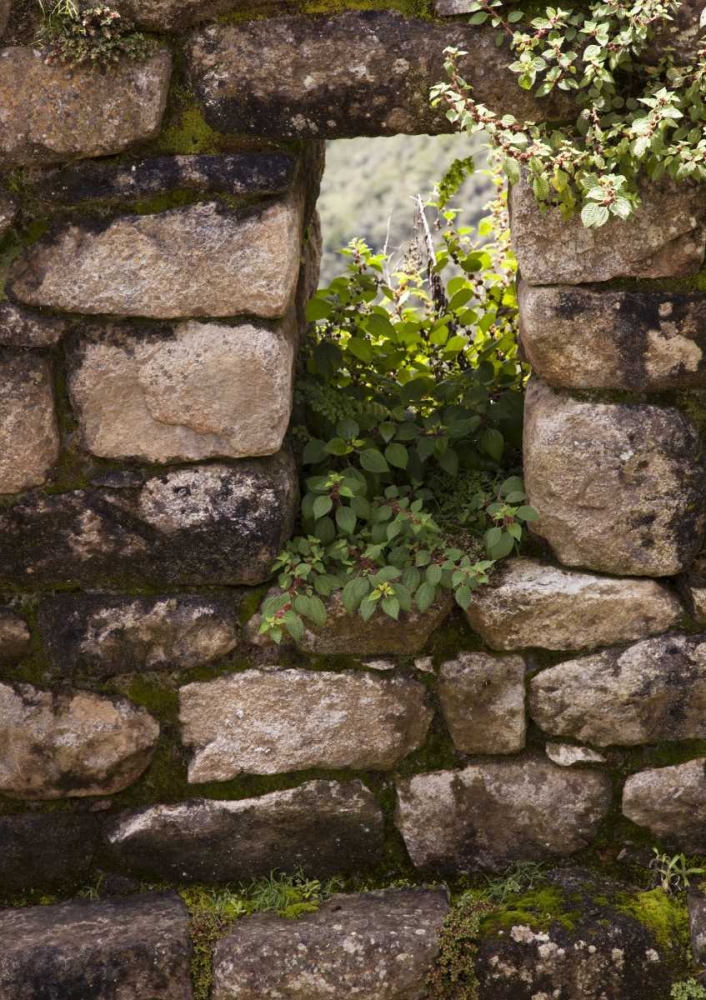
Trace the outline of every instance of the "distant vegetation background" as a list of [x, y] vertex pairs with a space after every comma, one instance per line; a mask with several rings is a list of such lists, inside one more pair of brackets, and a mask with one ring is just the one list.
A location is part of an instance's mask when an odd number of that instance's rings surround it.
[[382, 250], [387, 240], [390, 252], [401, 251], [413, 236], [415, 211], [412, 198], [419, 193], [425, 200], [453, 160], [475, 154], [477, 171], [466, 183], [452, 203], [463, 210], [463, 224], [475, 224], [483, 214], [483, 207], [493, 193], [489, 181], [482, 171], [485, 164], [482, 138], [463, 135], [433, 136], [400, 136], [388, 138], [361, 138], [328, 142], [327, 163], [318, 207], [321, 214], [324, 244], [321, 284], [326, 285], [344, 268], [344, 262], [336, 252], [355, 238], [363, 238], [375, 251]]

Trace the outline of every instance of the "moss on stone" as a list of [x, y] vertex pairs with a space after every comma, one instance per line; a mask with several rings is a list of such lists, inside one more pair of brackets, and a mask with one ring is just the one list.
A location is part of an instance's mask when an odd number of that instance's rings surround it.
[[194, 101], [181, 109], [175, 121], [163, 129], [157, 141], [157, 150], [163, 153], [187, 155], [192, 154], [209, 154], [218, 153], [221, 149], [223, 137], [207, 123], [198, 104]]
[[690, 947], [690, 929], [688, 908], [684, 894], [672, 895], [659, 888], [633, 894], [621, 894], [616, 908], [621, 912], [637, 920], [652, 932], [658, 945], [666, 952], [671, 960], [688, 962]]
[[481, 920], [480, 929], [483, 936], [495, 934], [501, 931], [507, 931], [518, 925], [530, 927], [534, 931], [546, 931], [556, 924], [568, 931], [575, 929], [581, 916], [580, 911], [571, 909], [571, 903], [560, 888], [547, 885], [533, 889], [526, 893], [515, 898], [505, 906], [492, 912]]

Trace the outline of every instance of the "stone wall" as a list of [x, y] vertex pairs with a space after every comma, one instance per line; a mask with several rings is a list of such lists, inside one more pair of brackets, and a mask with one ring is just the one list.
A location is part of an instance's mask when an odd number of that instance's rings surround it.
[[[522, 183], [512, 193], [513, 238], [520, 264], [522, 346], [534, 370], [526, 401], [525, 476], [537, 512], [535, 555], [508, 561], [463, 615], [442, 600], [425, 614], [361, 623], [334, 606], [326, 629], [307, 631], [298, 646], [273, 647], [258, 635], [257, 611], [275, 554], [291, 532], [298, 504], [298, 471], [287, 437], [304, 306], [318, 275], [316, 201], [326, 138], [444, 131], [449, 125], [428, 103], [428, 89], [442, 77], [443, 48], [458, 45], [477, 95], [522, 115], [533, 99], [518, 89], [490, 32], [468, 25], [460, 0], [411, 9], [312, 13], [293, 3], [248, 10], [240, 0], [121, 0], [114, 5], [151, 34], [148, 57], [101, 72], [48, 65], [32, 46], [38, 14], [32, 1], [13, 0], [0, 57], [0, 259], [4, 292], [0, 306], [0, 870], [0, 999], [190, 1000], [192, 948], [187, 910], [171, 889], [188, 884], [221, 886], [279, 872], [345, 877], [351, 890], [295, 923], [261, 915], [238, 922], [213, 952], [213, 999], [328, 996], [334, 989], [399, 1000], [423, 997], [450, 905], [439, 879], [456, 888], [516, 862], [546, 862], [557, 892], [582, 901], [578, 921], [559, 920], [540, 933], [518, 920], [486, 929], [477, 962], [483, 1000], [665, 999], [674, 973], [671, 944], [640, 921], [613, 883], [594, 882], [650, 855], [650, 845], [706, 855], [706, 589], [703, 425], [706, 214], [701, 190], [654, 184], [634, 222], [591, 231], [540, 212]], [[616, 928], [608, 951], [590, 943], [605, 922]], [[697, 896], [691, 905], [696, 943], [706, 918]], [[99, 883], [104, 899], [75, 899]]]

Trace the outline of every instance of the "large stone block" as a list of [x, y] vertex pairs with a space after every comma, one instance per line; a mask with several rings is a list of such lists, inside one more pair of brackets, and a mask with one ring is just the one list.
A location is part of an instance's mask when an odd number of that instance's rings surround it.
[[293, 789], [236, 801], [192, 800], [172, 805], [157, 805], [119, 817], [107, 834], [115, 866], [122, 872], [164, 880], [224, 883], [268, 875], [273, 871], [292, 872], [300, 869], [312, 877], [353, 874], [373, 867], [380, 861], [384, 836], [382, 813], [371, 792], [360, 781], [347, 782], [313, 781]]
[[493, 649], [511, 651], [531, 647], [556, 650], [588, 649], [632, 641], [661, 633], [678, 623], [682, 614], [681, 602], [669, 588], [653, 580], [630, 578], [614, 578], [562, 568], [535, 559], [519, 558], [506, 561], [493, 575], [489, 585], [475, 591], [467, 615], [470, 624]]
[[171, 319], [195, 317], [229, 317], [244, 313], [270, 319], [284, 316], [293, 302], [299, 271], [303, 208], [301, 196], [293, 193], [284, 198], [236, 211], [213, 202], [199, 203], [155, 214], [122, 216], [91, 227], [78, 221], [65, 224], [27, 249], [11, 269], [7, 288], [13, 297], [27, 304], [78, 313]]
[[329, 1000], [331, 996], [364, 997], [368, 1000], [425, 1000], [427, 979], [439, 951], [439, 934], [449, 908], [445, 890], [384, 890], [357, 895], [337, 895], [323, 904], [318, 911], [294, 921], [267, 915], [258, 915], [240, 920], [230, 935], [217, 943], [214, 959], [214, 1000]]
[[291, 319], [273, 328], [247, 323], [232, 325], [190, 322], [155, 332], [122, 326], [95, 329], [77, 343], [70, 363], [69, 390], [86, 448], [98, 456], [110, 458], [134, 457], [148, 462], [191, 461], [223, 456], [237, 458], [271, 455], [281, 449], [292, 409], [293, 373], [297, 332]]
[[100, 835], [99, 821], [95, 815], [77, 815], [53, 811], [49, 813], [0, 816], [0, 893], [19, 893], [40, 888], [45, 891], [63, 891], [85, 886], [93, 876]]
[[667, 842], [685, 853], [702, 854], [706, 851], [706, 759], [696, 759], [680, 765], [642, 771], [629, 777], [623, 789], [622, 810], [624, 815], [638, 825], [648, 829], [656, 840]]
[[564, 222], [558, 209], [541, 210], [528, 183], [523, 181], [513, 187], [510, 201], [513, 243], [522, 278], [533, 285], [577, 284], [606, 281], [623, 277], [653, 278], [686, 276], [698, 272], [703, 264], [706, 247], [706, 217], [701, 186], [664, 180], [656, 184], [645, 184], [642, 190], [642, 205], [628, 223], [616, 218], [599, 229], [586, 229], [577, 215]]
[[316, 768], [391, 769], [425, 740], [432, 716], [422, 684], [405, 678], [382, 678], [350, 671], [339, 673], [291, 669], [278, 671], [253, 669], [202, 683], [194, 683], [180, 688], [180, 715], [183, 742], [195, 751], [188, 770], [190, 783], [228, 780], [240, 773], [273, 774]]
[[521, 340], [525, 353], [536, 374], [550, 386], [580, 389], [624, 389], [650, 391], [700, 387], [706, 386], [706, 293], [673, 293], [559, 286], [538, 287], [522, 282], [519, 289]]
[[549, 543], [561, 563], [618, 575], [667, 576], [677, 574], [691, 562], [700, 548], [706, 524], [703, 497], [706, 484], [700, 437], [691, 421], [676, 408], [647, 405], [604, 404], [578, 400], [554, 391], [535, 379], [529, 384], [526, 398], [524, 444], [524, 471], [527, 493], [540, 518], [531, 528]]
[[63, 594], [44, 599], [40, 602], [38, 619], [43, 642], [55, 672], [61, 676], [70, 676], [78, 671], [100, 678], [140, 671], [187, 669], [208, 664], [225, 656], [236, 647], [237, 636], [233, 609], [225, 599], [184, 595], [137, 598], [81, 594]]
[[58, 458], [60, 445], [55, 410], [51, 366], [47, 360], [29, 354], [0, 349], [0, 493], [7, 494], [43, 484]]
[[455, 746], [460, 752], [468, 754], [509, 754], [524, 749], [526, 736], [525, 683], [525, 662], [520, 656], [496, 657], [483, 653], [460, 653], [456, 659], [444, 662], [439, 669], [438, 691], [443, 712]]
[[460, 771], [440, 771], [417, 775], [398, 782], [397, 823], [414, 866], [424, 870], [442, 874], [504, 869], [511, 862], [528, 860], [541, 861], [569, 855], [586, 847], [594, 839], [611, 803], [611, 785], [609, 775], [589, 770], [574, 770], [558, 767], [545, 760], [527, 759], [472, 765]]
[[556, 99], [538, 102], [518, 87], [515, 76], [507, 69], [510, 53], [497, 48], [493, 32], [462, 24], [435, 24], [425, 20], [408, 18], [395, 11], [352, 11], [337, 15], [280, 17], [209, 26], [193, 37], [188, 50], [191, 77], [209, 123], [216, 129], [286, 138], [311, 137], [329, 139], [366, 135], [423, 134], [454, 131], [442, 107], [432, 109], [429, 100], [430, 87], [444, 79], [445, 48], [454, 46], [467, 52], [461, 67], [474, 88], [474, 97], [522, 117], [557, 113]]
[[568, 661], [542, 671], [531, 681], [530, 706], [532, 718], [548, 734], [568, 737], [600, 746], [619, 745], [625, 746], [691, 739], [706, 739], [706, 636], [669, 635], [640, 642], [625, 649], [610, 650]]
[[88, 692], [65, 693], [56, 694], [27, 685], [0, 685], [0, 793], [14, 798], [37, 799], [53, 799], [113, 794], [124, 789], [137, 780], [149, 764], [159, 735], [159, 725], [149, 713], [125, 699], [104, 697]]
[[171, 72], [171, 56], [167, 50], [161, 50], [141, 62], [125, 60], [101, 73], [91, 67], [69, 69], [61, 64], [47, 66], [41, 53], [31, 48], [16, 47], [0, 50], [0, 106], [4, 109], [0, 125], [0, 164], [3, 168], [107, 155], [120, 152], [134, 144], [154, 137], [159, 131], [165, 109]]
[[0, 912], [0, 934], [4, 943], [0, 960], [0, 997], [4, 1000], [37, 1000], [41, 997], [83, 1000], [188, 1000], [193, 998], [189, 969], [191, 953], [188, 912], [179, 898], [171, 894], [147, 894], [125, 899], [7, 909]]
[[298, 501], [297, 473], [291, 454], [282, 452], [270, 458], [171, 470], [146, 480], [143, 485], [124, 488], [95, 487], [63, 494], [31, 495], [0, 512], [0, 583], [40, 589], [64, 583], [83, 587], [168, 586], [258, 584], [269, 578], [271, 563], [290, 534]]
[[[112, 6], [140, 27], [156, 31], [178, 31], [203, 21], [210, 20], [233, 11], [252, 11], [252, 6], [247, 4], [247, 0], [114, 0]], [[295, 0], [281, 0], [278, 6], [292, 6]]]
[[4, 347], [19, 348], [39, 348], [51, 346], [60, 341], [66, 331], [66, 321], [58, 317], [37, 313], [8, 302], [0, 303], [0, 345]]

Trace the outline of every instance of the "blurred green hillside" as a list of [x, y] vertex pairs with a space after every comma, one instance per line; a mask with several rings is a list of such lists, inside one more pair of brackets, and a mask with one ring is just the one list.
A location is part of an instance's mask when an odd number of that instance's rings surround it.
[[476, 172], [466, 183], [453, 204], [464, 209], [463, 221], [472, 225], [482, 216], [484, 205], [491, 195], [491, 186], [482, 171], [485, 161], [481, 138], [455, 134], [443, 136], [397, 136], [389, 138], [361, 138], [328, 142], [327, 161], [319, 204], [324, 242], [321, 283], [325, 285], [341, 271], [343, 263], [336, 251], [358, 237], [365, 239], [374, 250], [381, 250], [387, 241], [391, 252], [406, 244], [412, 235], [414, 219], [413, 197], [419, 193], [425, 200], [451, 162], [476, 153]]

